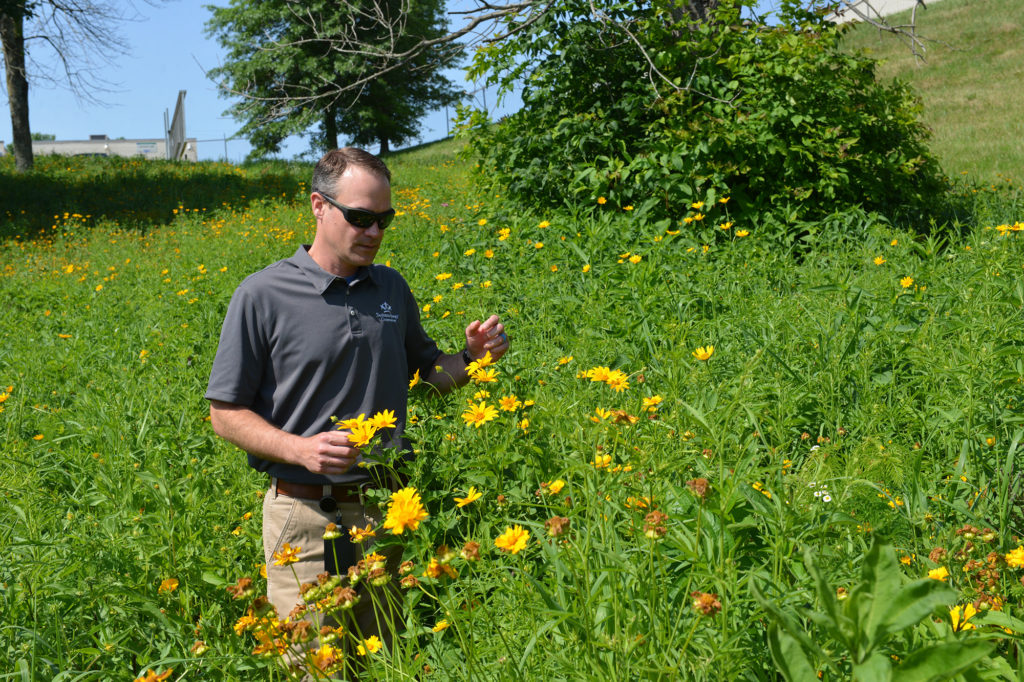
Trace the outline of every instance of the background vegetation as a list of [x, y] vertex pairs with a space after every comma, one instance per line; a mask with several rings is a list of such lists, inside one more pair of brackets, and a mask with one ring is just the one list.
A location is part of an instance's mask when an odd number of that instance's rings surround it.
[[[471, 183], [476, 159], [460, 159], [456, 142], [391, 157], [397, 216], [378, 259], [404, 272], [417, 297], [428, 332], [453, 351], [468, 320], [498, 312], [514, 344], [489, 381], [439, 400], [414, 394], [416, 459], [409, 472], [430, 517], [398, 536], [380, 531], [380, 543], [401, 544], [407, 560], [403, 633], [392, 648], [348, 654], [378, 679], [713, 679], [1016, 680], [1024, 673], [1024, 548], [1019, 453], [1022, 439], [1024, 198], [1018, 182], [945, 170], [955, 181], [944, 196], [969, 219], [949, 225], [892, 220], [844, 202], [782, 225], [770, 200], [711, 183], [663, 216], [652, 216], [598, 184], [560, 208], [530, 209], [504, 190]], [[49, 157], [32, 173], [15, 175], [11, 158], [0, 159], [4, 225], [0, 250], [0, 430], [3, 444], [0, 492], [0, 680], [283, 679], [275, 660], [247, 628], [251, 594], [237, 600], [225, 589], [248, 577], [261, 592], [260, 507], [266, 481], [247, 468], [240, 452], [213, 436], [203, 395], [227, 301], [242, 278], [312, 239], [307, 164], [232, 166]], [[482, 402], [494, 411], [476, 427], [465, 414]], [[522, 545], [497, 540], [518, 526]]]

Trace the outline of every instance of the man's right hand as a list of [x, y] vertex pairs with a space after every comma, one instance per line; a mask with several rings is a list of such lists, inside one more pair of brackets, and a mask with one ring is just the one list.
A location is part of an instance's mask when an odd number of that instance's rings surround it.
[[360, 453], [358, 448], [350, 446], [348, 430], [332, 430], [305, 437], [288, 433], [271, 424], [247, 407], [219, 401], [211, 401], [211, 423], [216, 433], [248, 453], [265, 460], [301, 466], [316, 474], [335, 475], [346, 473], [354, 464]]
[[302, 439], [305, 445], [299, 455], [301, 465], [314, 474], [335, 475], [346, 473], [355, 463], [361, 451], [357, 448], [350, 446], [348, 437], [349, 432], [345, 430], [333, 430], [313, 435]]

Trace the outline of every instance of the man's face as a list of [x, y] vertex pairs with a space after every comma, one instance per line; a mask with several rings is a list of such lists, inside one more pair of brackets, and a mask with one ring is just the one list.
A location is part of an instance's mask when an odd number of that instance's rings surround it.
[[[311, 198], [313, 211], [317, 218], [317, 232], [310, 254], [321, 267], [335, 275], [346, 276], [354, 274], [358, 268], [372, 264], [383, 238], [383, 231], [377, 222], [365, 229], [357, 228], [346, 221], [341, 210], [326, 201], [315, 192]], [[344, 206], [379, 213], [388, 211], [391, 207], [391, 193], [389, 183], [384, 179], [360, 167], [349, 167], [336, 183], [332, 198]]]

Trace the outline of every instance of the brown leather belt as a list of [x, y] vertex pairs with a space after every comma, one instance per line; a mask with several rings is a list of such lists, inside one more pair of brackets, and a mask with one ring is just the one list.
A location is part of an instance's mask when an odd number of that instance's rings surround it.
[[[352, 484], [342, 485], [335, 485], [327, 487], [321, 485], [303, 484], [277, 479], [276, 492], [291, 497], [309, 500], [316, 500], [320, 502], [321, 509], [328, 512], [333, 511], [337, 503], [361, 503], [360, 487]], [[327, 500], [332, 500], [334, 504], [330, 504]]]

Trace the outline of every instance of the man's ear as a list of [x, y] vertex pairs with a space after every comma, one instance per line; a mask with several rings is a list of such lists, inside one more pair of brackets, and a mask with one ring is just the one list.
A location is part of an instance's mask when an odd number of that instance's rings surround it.
[[310, 194], [311, 208], [314, 215], [318, 222], [322, 220], [326, 202], [319, 193], [314, 192]]

